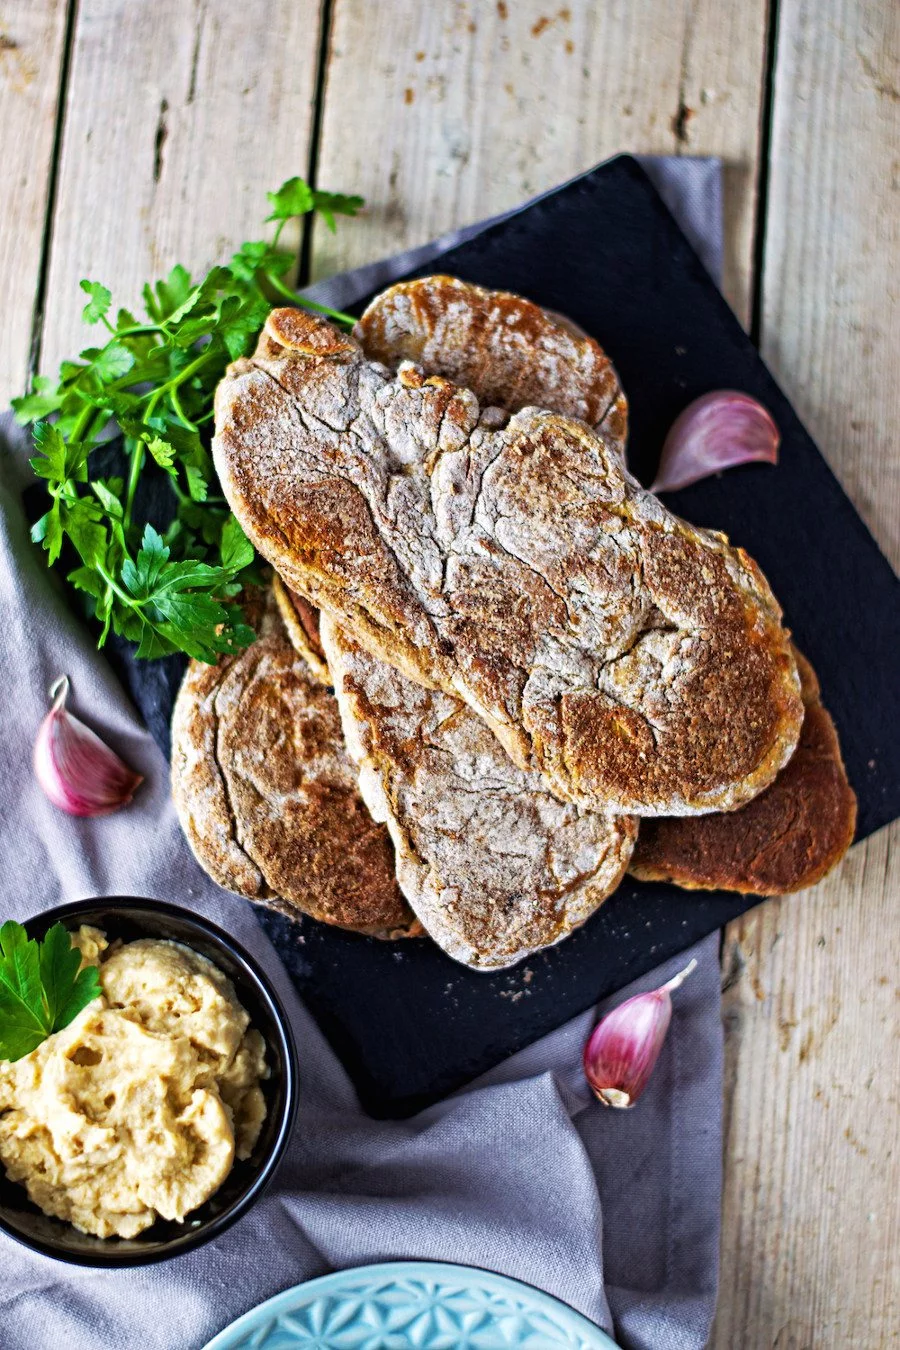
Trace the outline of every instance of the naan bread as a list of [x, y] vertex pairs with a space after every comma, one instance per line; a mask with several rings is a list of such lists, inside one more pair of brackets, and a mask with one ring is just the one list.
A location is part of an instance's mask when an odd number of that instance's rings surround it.
[[214, 458], [226, 495], [247, 533], [291, 588], [339, 620], [363, 646], [414, 680], [460, 697], [491, 727], [520, 767], [540, 770], [554, 793], [591, 811], [676, 816], [737, 808], [768, 786], [795, 749], [803, 716], [797, 672], [777, 603], [754, 561], [720, 535], [688, 526], [636, 483], [605, 443], [582, 423], [529, 407], [511, 416], [479, 405], [472, 392], [403, 364], [396, 375], [366, 358], [356, 341], [302, 310], [273, 310], [254, 356], [233, 365], [217, 391]]
[[806, 710], [797, 750], [770, 786], [738, 812], [645, 821], [628, 870], [639, 879], [672, 882], [688, 889], [722, 889], [761, 895], [787, 894], [817, 883], [838, 863], [854, 840], [857, 801], [848, 781], [833, 721], [821, 702], [818, 680], [808, 661], [795, 649]]
[[588, 918], [621, 881], [637, 835], [637, 822], [632, 817], [599, 815], [553, 797], [541, 775], [515, 766], [491, 731], [460, 699], [417, 684], [368, 653], [326, 615], [321, 616], [321, 636], [334, 682], [348, 749], [359, 767], [360, 791], [375, 819], [386, 822], [394, 842], [400, 886], [427, 933], [455, 959], [480, 970], [503, 968], [563, 939]]
[[386, 828], [373, 822], [360, 796], [356, 769], [345, 750], [338, 709], [332, 692], [315, 678], [290, 643], [270, 590], [251, 592], [244, 606], [260, 637], [239, 655], [223, 657], [213, 666], [191, 661], [176, 701], [172, 729], [172, 792], [180, 822], [200, 865], [222, 887], [290, 914], [304, 913], [325, 922], [384, 937], [420, 931], [397, 886], [392, 848]]
[[472, 391], [483, 407], [495, 406], [512, 413], [532, 405], [582, 420], [597, 430], [611, 448], [624, 457], [627, 428], [627, 401], [611, 362], [598, 343], [562, 316], [543, 309], [523, 297], [503, 291], [493, 291], [446, 275], [434, 275], [390, 286], [372, 301], [353, 331], [368, 357], [396, 370], [405, 359], [419, 365], [427, 375], [439, 374]]

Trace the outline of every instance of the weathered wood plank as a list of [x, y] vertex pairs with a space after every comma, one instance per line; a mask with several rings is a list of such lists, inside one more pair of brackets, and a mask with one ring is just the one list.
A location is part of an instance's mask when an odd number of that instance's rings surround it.
[[543, 0], [423, 4], [410, 0], [375, 5], [364, 0], [335, 0], [318, 175], [322, 184], [362, 192], [370, 202], [367, 218], [334, 240], [317, 226], [313, 267], [317, 276], [425, 241], [451, 228], [508, 208], [617, 152], [716, 154], [725, 158], [728, 243], [725, 290], [745, 322], [749, 308], [766, 27], [766, 0], [685, 0], [646, 0], [614, 5], [575, 0], [561, 7]]
[[863, 1350], [890, 1344], [900, 1322], [896, 1262], [900, 1242], [898, 1122], [900, 1067], [896, 1017], [898, 948], [895, 910], [900, 878], [899, 834], [894, 828], [853, 849], [838, 872], [809, 894], [762, 906], [729, 928], [724, 955], [725, 978], [736, 980], [726, 994], [726, 1128], [721, 1287], [713, 1348], [810, 1350], [836, 1345]]
[[113, 285], [115, 301], [135, 303], [143, 281], [166, 272], [176, 260], [201, 270], [224, 257], [245, 238], [262, 237], [267, 191], [295, 173], [307, 174], [316, 72], [319, 20], [318, 0], [192, 0], [82, 0], [78, 9], [53, 233], [41, 367], [47, 369], [85, 343], [78, 280], [88, 275]]
[[874, 0], [782, 0], [763, 291], [762, 351], [895, 566], [900, 566], [900, 453], [896, 435], [900, 420], [900, 381], [896, 378], [900, 332], [900, 5]]
[[27, 378], [33, 319], [38, 288], [51, 169], [66, 21], [66, 0], [5, 0], [0, 9], [0, 127], [2, 131], [4, 182], [3, 228], [0, 232], [0, 274], [4, 281], [3, 321], [0, 325], [0, 407], [6, 407], [11, 396], [24, 392]]
[[[895, 911], [900, 882], [900, 832], [895, 826], [853, 850], [840, 871], [810, 894], [760, 908], [728, 931], [725, 973], [736, 963], [737, 980], [727, 995], [728, 1118], [721, 1291], [714, 1347], [856, 1347], [861, 1350], [893, 1343], [900, 1321], [896, 1252], [900, 1246], [897, 995], [900, 944]], [[777, 54], [772, 154], [763, 284], [763, 351], [886, 551], [900, 560], [900, 457], [896, 441], [900, 396], [895, 366], [900, 345], [900, 157], [900, 11], [895, 5], [847, 0], [781, 0]]]

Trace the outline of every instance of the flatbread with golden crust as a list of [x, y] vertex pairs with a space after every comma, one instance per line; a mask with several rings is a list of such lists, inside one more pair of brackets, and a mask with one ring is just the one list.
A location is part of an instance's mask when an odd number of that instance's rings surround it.
[[513, 293], [489, 290], [447, 275], [434, 275], [390, 286], [371, 302], [353, 331], [368, 357], [396, 370], [405, 359], [419, 365], [427, 375], [439, 374], [474, 392], [482, 407], [496, 406], [512, 413], [531, 405], [582, 420], [601, 434], [610, 446], [623, 456], [627, 437], [627, 401], [612, 363], [598, 343], [567, 319]]
[[369, 654], [326, 615], [321, 616], [321, 638], [334, 682], [348, 749], [358, 766], [361, 793], [375, 819], [387, 823], [395, 848], [398, 879], [408, 901], [430, 936], [453, 958], [476, 969], [501, 969], [563, 939], [588, 918], [621, 881], [637, 835], [637, 821], [630, 816], [601, 816], [554, 798], [541, 775], [515, 766], [491, 731], [461, 700], [417, 684]]
[[385, 938], [420, 931], [397, 886], [392, 848], [386, 827], [373, 822], [360, 796], [356, 769], [345, 750], [335, 696], [312, 675], [290, 642], [270, 590], [250, 593], [245, 609], [260, 637], [251, 647], [212, 666], [191, 662], [174, 706], [172, 730], [172, 793], [181, 824], [200, 865], [220, 886], [294, 916], [301, 912], [328, 923]]
[[530, 407], [509, 417], [493, 408], [482, 413], [473, 393], [405, 364], [396, 376], [366, 358], [356, 341], [302, 310], [273, 310], [253, 357], [234, 364], [217, 389], [214, 458], [225, 493], [248, 535], [292, 588], [342, 622], [366, 648], [414, 680], [460, 697], [492, 728], [519, 767], [539, 769], [556, 795], [594, 811], [646, 815], [680, 815], [735, 809], [767, 787], [795, 750], [803, 715], [797, 672], [776, 600], [757, 565], [723, 536], [684, 523], [630, 477], [616, 454], [582, 423]]
[[808, 661], [795, 649], [806, 712], [797, 749], [770, 787], [738, 811], [688, 818], [645, 821], [628, 870], [639, 879], [672, 882], [688, 889], [721, 889], [761, 895], [787, 894], [817, 883], [838, 863], [854, 840], [857, 801], [848, 781], [834, 724], [821, 702], [818, 681]]

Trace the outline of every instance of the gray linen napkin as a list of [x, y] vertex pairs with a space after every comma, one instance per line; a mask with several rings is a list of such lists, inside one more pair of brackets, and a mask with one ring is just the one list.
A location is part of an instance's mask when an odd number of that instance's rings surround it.
[[[609, 1001], [658, 985], [693, 953], [700, 966], [676, 997], [677, 1010], [662, 1058], [645, 1096], [632, 1112], [606, 1111], [593, 1101], [580, 1073], [580, 1053], [594, 1014], [583, 1014], [456, 1094], [406, 1122], [374, 1122], [362, 1113], [345, 1073], [299, 999], [249, 905], [217, 888], [197, 867], [181, 835], [169, 796], [166, 763], [29, 541], [17, 493], [24, 476], [25, 443], [6, 418], [0, 499], [0, 678], [4, 711], [0, 753], [0, 846], [5, 866], [1, 917], [24, 918], [48, 906], [83, 896], [117, 893], [163, 897], [196, 908], [234, 933], [269, 969], [292, 1018], [300, 1055], [302, 1097], [296, 1132], [271, 1190], [240, 1223], [213, 1244], [163, 1265], [124, 1272], [79, 1270], [36, 1255], [1, 1235], [0, 1342], [6, 1350], [123, 1350], [194, 1350], [242, 1312], [285, 1287], [336, 1268], [400, 1257], [454, 1261], [492, 1269], [548, 1290], [596, 1321], [632, 1350], [700, 1350], [707, 1340], [716, 1292], [720, 1188], [722, 1048], [716, 935]], [[50, 682], [62, 672], [72, 679], [73, 706], [147, 778], [133, 806], [105, 820], [74, 821], [48, 805], [32, 777], [29, 755]], [[716, 162], [681, 160], [649, 166], [675, 208], [680, 200], [705, 241], [711, 270], [720, 254], [719, 167]], [[411, 264], [402, 260], [351, 290], [329, 290], [331, 303], [345, 303]]]

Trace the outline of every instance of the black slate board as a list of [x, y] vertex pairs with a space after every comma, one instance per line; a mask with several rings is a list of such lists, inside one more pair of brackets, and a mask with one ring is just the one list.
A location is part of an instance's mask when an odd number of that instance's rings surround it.
[[[616, 363], [631, 406], [630, 464], [643, 481], [651, 480], [665, 432], [684, 405], [703, 392], [724, 387], [746, 390], [769, 407], [783, 435], [780, 465], [743, 467], [670, 496], [670, 505], [694, 523], [722, 529], [757, 558], [774, 587], [798, 642], [819, 673], [824, 699], [837, 724], [851, 782], [858, 793], [860, 839], [900, 814], [900, 688], [895, 669], [900, 647], [900, 583], [636, 160], [620, 156], [443, 256], [421, 272], [444, 271], [490, 287], [510, 289], [566, 314], [598, 338]], [[307, 921], [294, 922], [261, 910], [261, 921], [288, 965], [295, 984], [345, 1064], [367, 1109], [376, 1116], [404, 1116], [447, 1093], [752, 906], [754, 899], [721, 893], [697, 894], [627, 880], [586, 926], [567, 941], [504, 974], [477, 974], [462, 968], [427, 941], [384, 944]], [[116, 661], [158, 740], [167, 748], [167, 725], [179, 664], [134, 663], [121, 648]]]

